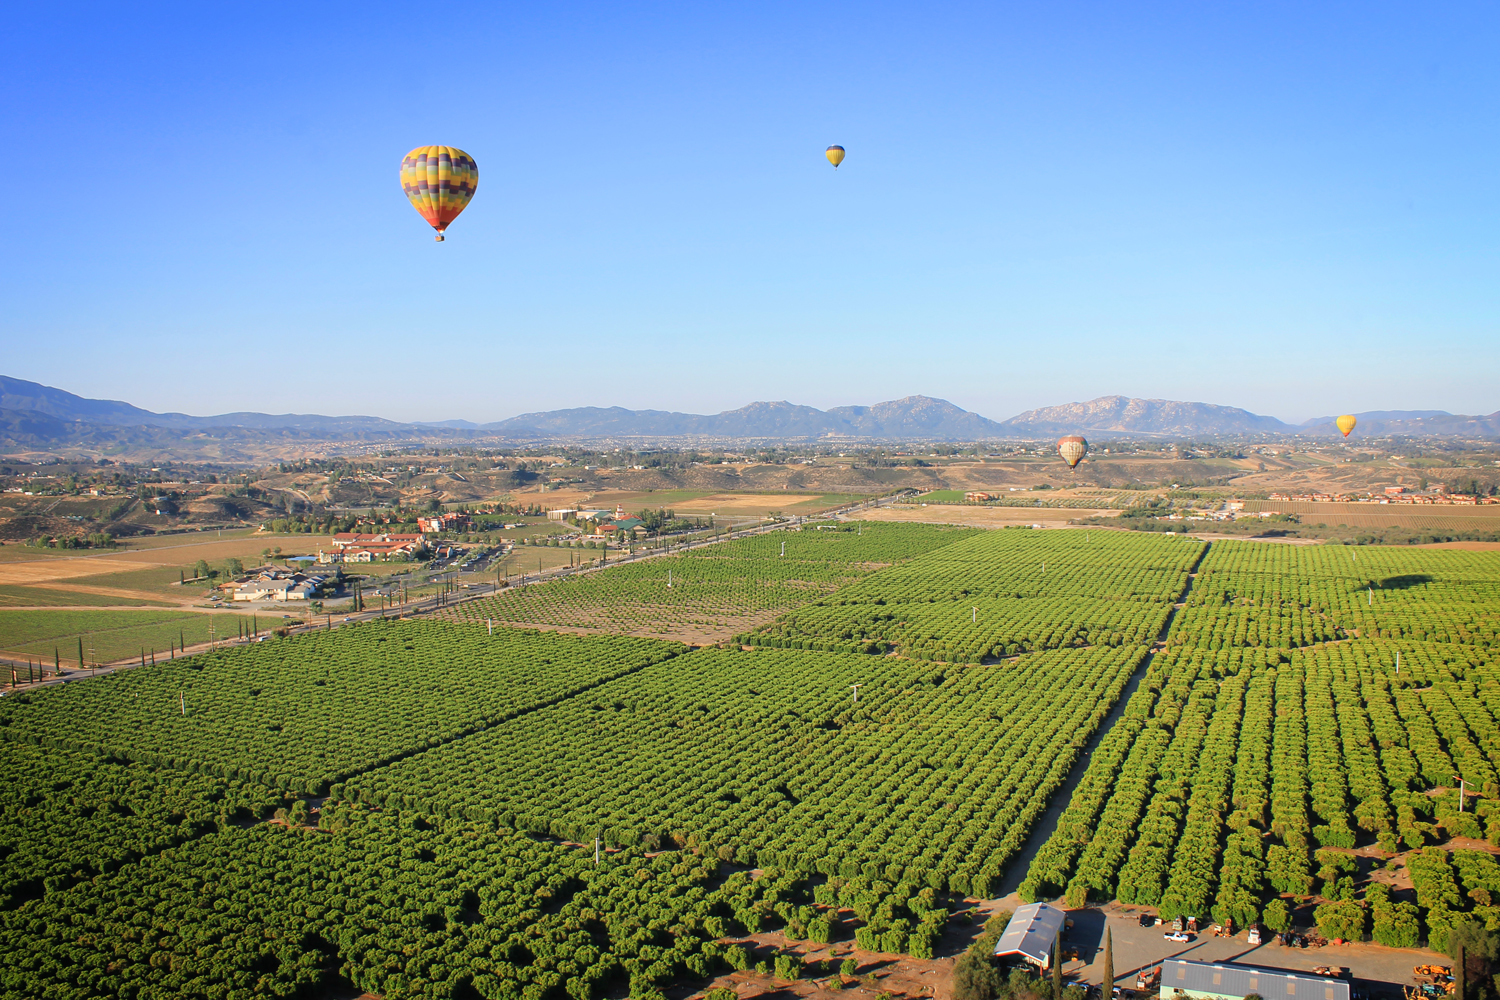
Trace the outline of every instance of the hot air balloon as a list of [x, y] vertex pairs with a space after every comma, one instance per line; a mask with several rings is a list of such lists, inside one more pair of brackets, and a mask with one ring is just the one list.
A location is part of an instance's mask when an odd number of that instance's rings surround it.
[[444, 230], [464, 210], [477, 189], [477, 166], [473, 158], [460, 149], [447, 146], [422, 146], [412, 150], [403, 158], [400, 174], [403, 191], [419, 213], [437, 232], [436, 241], [445, 241]]
[[1064, 459], [1071, 469], [1076, 469], [1077, 464], [1084, 458], [1088, 450], [1088, 442], [1081, 436], [1073, 435], [1061, 438], [1057, 443], [1058, 452]]
[[1335, 421], [1336, 425], [1346, 439], [1356, 426], [1357, 421], [1355, 416], [1346, 414], [1337, 417]]
[[833, 166], [837, 169], [845, 157], [845, 150], [842, 146], [836, 145], [830, 145], [825, 152], [825, 156]]

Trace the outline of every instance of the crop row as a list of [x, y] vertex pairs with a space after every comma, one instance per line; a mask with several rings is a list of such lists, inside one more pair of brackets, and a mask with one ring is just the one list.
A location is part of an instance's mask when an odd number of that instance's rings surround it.
[[[831, 912], [815, 904], [805, 880], [773, 871], [718, 877], [716, 862], [672, 852], [649, 859], [635, 852], [606, 855], [596, 868], [590, 855], [487, 827], [454, 822], [439, 828], [342, 806], [324, 813], [318, 830], [264, 825], [216, 833], [0, 915], [0, 999], [48, 995], [95, 998], [286, 996], [353, 988], [389, 996], [438, 998], [466, 994], [508, 1000], [549, 994], [586, 1000], [618, 985], [637, 997], [679, 975], [699, 976], [749, 965], [748, 952], [718, 939]], [[887, 930], [940, 928], [947, 906], [918, 887], [880, 886]]]
[[657, 845], [679, 839], [729, 860], [848, 876], [864, 875], [983, 895], [989, 890], [1144, 654], [1141, 649], [1054, 651], [995, 666], [934, 668], [897, 659], [773, 650], [746, 652], [704, 649], [604, 685], [589, 693], [352, 780], [334, 791], [345, 798], [409, 811], [492, 820], [503, 825], [582, 841], [601, 834], [609, 843]]
[[912, 658], [950, 662], [981, 662], [988, 658], [1052, 648], [1093, 645], [1147, 645], [1156, 638], [1203, 547], [1103, 532], [1029, 532], [997, 531], [959, 541], [853, 584], [735, 640], [749, 645], [878, 653], [894, 649]]
[[256, 781], [293, 791], [317, 793], [342, 776], [443, 742], [678, 654], [680, 645], [622, 637], [591, 638], [508, 629], [488, 633], [454, 624], [387, 620], [199, 655], [117, 673], [102, 680], [27, 693], [0, 701], [0, 737], [42, 746], [105, 752], [128, 759]]
[[[1319, 925], [1344, 937], [1370, 933], [1393, 946], [1415, 944], [1418, 928], [1441, 948], [1456, 913], [1469, 912], [1500, 927], [1489, 884], [1500, 881], [1500, 865], [1480, 851], [1463, 855], [1467, 897], [1451, 891], [1442, 850], [1429, 847], [1413, 858], [1412, 873], [1421, 897], [1414, 908], [1377, 884], [1360, 901], [1343, 851], [1373, 841], [1389, 852], [1459, 835], [1500, 839], [1500, 675], [1480, 638], [1498, 612], [1495, 569], [1465, 553], [1351, 552], [1215, 542], [1159, 656], [1116, 729], [1105, 737], [1055, 833], [1036, 855], [1020, 892], [1029, 900], [1065, 891], [1074, 906], [1092, 897], [1158, 906], [1162, 915], [1203, 915], [1283, 929], [1291, 919], [1287, 897], [1326, 899], [1316, 910]], [[1400, 613], [1428, 614], [1416, 592], [1435, 587], [1467, 593], [1456, 609], [1424, 623], [1433, 641], [1392, 640], [1370, 625], [1369, 606], [1408, 604]], [[1456, 787], [1461, 777], [1471, 795], [1467, 810], [1458, 809]], [[1387, 586], [1368, 586], [1372, 569]]]
[[474, 625], [492, 621], [585, 629], [620, 634], [671, 634], [682, 628], [736, 631], [824, 596], [887, 565], [951, 544], [975, 533], [971, 530], [932, 525], [841, 525], [838, 530], [782, 531], [724, 542], [674, 555], [632, 562], [543, 584], [505, 591], [492, 598], [463, 603], [446, 614]]
[[265, 816], [281, 799], [269, 788], [68, 751], [9, 744], [0, 755], [0, 911], [12, 907], [233, 823]]

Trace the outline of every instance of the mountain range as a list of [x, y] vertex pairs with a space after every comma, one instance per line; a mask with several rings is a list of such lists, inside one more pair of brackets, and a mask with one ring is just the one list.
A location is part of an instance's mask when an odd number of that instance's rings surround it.
[[[696, 440], [794, 440], [837, 439], [958, 441], [1025, 439], [1078, 432], [1100, 438], [1123, 437], [1176, 438], [1271, 435], [1337, 435], [1331, 415], [1293, 425], [1239, 408], [1203, 403], [1112, 396], [1027, 411], [1004, 421], [994, 421], [940, 399], [918, 395], [868, 406], [846, 406], [823, 410], [784, 401], [760, 402], [712, 415], [607, 407], [585, 407], [523, 414], [500, 421], [478, 424], [461, 420], [403, 423], [378, 417], [238, 412], [207, 416], [152, 412], [121, 401], [91, 399], [33, 382], [0, 375], [0, 446], [28, 449], [131, 443], [167, 449], [188, 434], [224, 441], [321, 441], [403, 442], [440, 439], [456, 441], [483, 439], [503, 441], [661, 439]], [[1426, 409], [1422, 411], [1377, 411], [1358, 414], [1360, 435], [1500, 437], [1500, 413], [1473, 417]]]

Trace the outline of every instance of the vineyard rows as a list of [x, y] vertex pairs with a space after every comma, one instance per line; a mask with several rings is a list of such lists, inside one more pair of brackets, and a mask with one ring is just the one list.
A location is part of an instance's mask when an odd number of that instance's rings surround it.
[[892, 649], [915, 659], [977, 663], [993, 657], [1071, 646], [1141, 646], [1154, 642], [1187, 582], [1188, 571], [1203, 552], [1203, 543], [1162, 539], [1141, 540], [1120, 533], [1011, 530], [986, 532], [920, 556], [839, 591], [755, 631], [738, 636], [736, 641], [757, 646], [881, 653]]
[[[1039, 653], [1002, 666], [934, 668], [897, 659], [773, 650], [754, 652], [700, 650], [427, 753], [361, 775], [333, 790], [343, 798], [407, 810], [488, 821], [574, 840], [657, 846], [678, 841], [740, 863], [909, 881], [962, 893], [987, 894], [1142, 657], [1139, 647]], [[850, 686], [860, 684], [857, 707]]]
[[[1488, 852], [1451, 849], [1455, 834], [1500, 844], [1500, 571], [1482, 553], [1201, 542], [1119, 532], [958, 531], [906, 524], [782, 532], [604, 570], [459, 606], [446, 619], [371, 623], [220, 651], [0, 700], [0, 996], [280, 996], [338, 985], [388, 995], [582, 1000], [749, 964], [742, 935], [777, 928], [790, 941], [854, 937], [862, 948], [929, 956], [957, 895], [990, 894], [1133, 677], [1140, 677], [1025, 876], [1023, 897], [1120, 901], [1280, 930], [1309, 908], [1324, 933], [1409, 947], [1469, 917], [1500, 929], [1500, 867]], [[653, 639], [485, 628], [485, 619], [614, 632], [719, 629], [753, 648], [696, 648]], [[1400, 855], [1412, 892], [1395, 876], [1350, 851], [1372, 845]], [[590, 846], [597, 835], [612, 849], [595, 869]]]
[[789, 609], [809, 603], [883, 567], [974, 535], [974, 530], [930, 525], [842, 525], [839, 530], [809, 530], [752, 536], [669, 556], [633, 562], [552, 582], [505, 591], [492, 598], [463, 603], [446, 614], [473, 625], [493, 622], [576, 629], [620, 634], [691, 638], [708, 634], [726, 637]]
[[501, 628], [492, 635], [453, 623], [378, 621], [332, 631], [213, 652], [120, 672], [95, 682], [74, 684], [0, 700], [0, 738], [50, 747], [103, 752], [138, 761], [265, 783], [284, 790], [317, 794], [341, 776], [447, 741], [519, 713], [556, 701], [682, 652], [680, 645], [625, 637], [590, 638]]
[[[1496, 565], [1471, 553], [1313, 548], [1218, 542], [1205, 557], [1186, 606], [1174, 619], [1167, 645], [1100, 746], [1054, 831], [1032, 861], [1020, 893], [1028, 900], [1064, 894], [1071, 906], [1102, 898], [1155, 907], [1168, 919], [1182, 914], [1286, 929], [1294, 907], [1310, 901], [1327, 936], [1374, 934], [1385, 943], [1417, 944], [1418, 930], [1441, 949], [1455, 914], [1469, 912], [1500, 927], [1489, 896], [1451, 892], [1439, 844], [1456, 835], [1500, 841], [1500, 673], [1488, 649], [1498, 613]], [[1370, 843], [1391, 854], [1405, 851], [1419, 900], [1414, 907], [1375, 879], [1358, 889], [1359, 867], [1349, 850]], [[1473, 882], [1500, 871], [1488, 854], [1461, 852]], [[1460, 777], [1472, 796], [1464, 812], [1457, 807]]]
[[27, 901], [236, 822], [264, 817], [282, 798], [270, 789], [249, 784], [61, 750], [50, 750], [11, 744], [0, 757], [0, 911]]
[[[673, 853], [647, 859], [637, 851], [606, 855], [596, 869], [590, 855], [485, 825], [450, 823], [442, 827], [340, 806], [324, 812], [317, 829], [263, 825], [213, 834], [0, 915], [0, 999], [25, 1000], [41, 995], [96, 998], [289, 996], [344, 984], [390, 997], [450, 998], [467, 992], [507, 1000], [553, 995], [581, 999], [599, 995], [608, 981], [628, 982], [635, 996], [680, 974], [701, 975], [749, 966], [747, 949], [717, 939], [760, 929], [768, 922], [829, 934], [837, 913], [815, 901], [805, 878], [772, 870], [752, 881], [745, 872], [722, 877], [716, 861]], [[929, 888], [879, 886], [888, 935], [928, 941], [948, 911]], [[847, 894], [875, 916], [868, 887]]]

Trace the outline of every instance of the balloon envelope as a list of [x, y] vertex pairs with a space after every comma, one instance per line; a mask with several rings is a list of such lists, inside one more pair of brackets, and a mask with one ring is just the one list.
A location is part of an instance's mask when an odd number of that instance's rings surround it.
[[446, 146], [422, 146], [411, 150], [402, 161], [400, 173], [403, 191], [419, 213], [437, 232], [437, 241], [443, 241], [445, 228], [464, 210], [477, 189], [477, 166], [473, 158], [460, 149]]
[[1335, 419], [1336, 425], [1346, 439], [1356, 425], [1357, 421], [1354, 415], [1341, 415]]
[[1057, 443], [1058, 452], [1064, 459], [1071, 469], [1075, 468], [1088, 452], [1088, 442], [1080, 435], [1062, 437]]
[[831, 164], [837, 169], [845, 157], [845, 151], [843, 147], [838, 145], [831, 145], [825, 150], [825, 155]]

